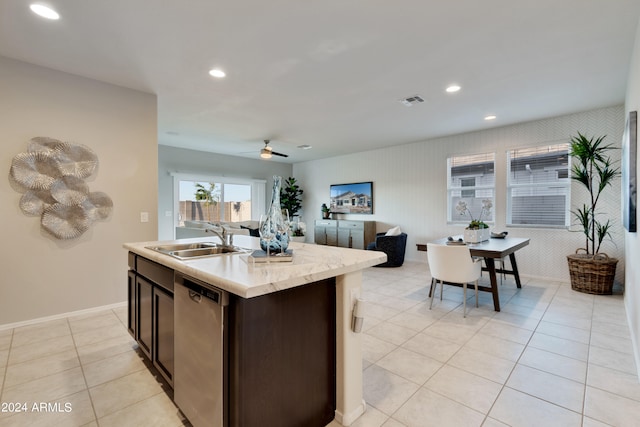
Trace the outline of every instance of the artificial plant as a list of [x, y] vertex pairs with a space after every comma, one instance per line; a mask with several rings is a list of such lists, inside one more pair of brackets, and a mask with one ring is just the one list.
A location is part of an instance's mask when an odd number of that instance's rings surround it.
[[296, 179], [290, 176], [284, 183], [281, 189], [280, 196], [280, 204], [282, 209], [287, 209], [289, 213], [290, 217], [296, 216], [297, 212], [302, 208], [302, 201], [301, 197], [304, 191], [299, 186]]
[[589, 193], [589, 201], [571, 212], [579, 224], [585, 236], [585, 249], [588, 254], [598, 254], [601, 245], [606, 236], [610, 237], [611, 222], [609, 218], [602, 222], [598, 217], [602, 214], [597, 211], [598, 203], [601, 195], [606, 188], [612, 185], [613, 181], [620, 173], [619, 168], [615, 167], [608, 153], [616, 148], [611, 145], [605, 145], [603, 141], [606, 136], [588, 138], [579, 132], [577, 136], [572, 137], [570, 141], [570, 154], [574, 160], [571, 171], [571, 179], [583, 185]]

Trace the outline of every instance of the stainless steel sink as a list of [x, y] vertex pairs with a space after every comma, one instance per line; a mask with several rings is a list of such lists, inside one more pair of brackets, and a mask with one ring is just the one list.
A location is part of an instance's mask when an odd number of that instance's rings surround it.
[[246, 253], [250, 252], [250, 250], [234, 246], [225, 246], [207, 242], [202, 242], [198, 243], [173, 244], [152, 246], [147, 247], [147, 248], [182, 260], [228, 254]]

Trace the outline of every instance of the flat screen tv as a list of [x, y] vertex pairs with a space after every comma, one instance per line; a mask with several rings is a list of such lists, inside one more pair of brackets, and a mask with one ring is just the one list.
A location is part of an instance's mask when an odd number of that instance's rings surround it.
[[359, 214], [373, 214], [373, 182], [359, 182], [361, 183], [336, 184], [330, 186], [330, 209], [332, 213]]

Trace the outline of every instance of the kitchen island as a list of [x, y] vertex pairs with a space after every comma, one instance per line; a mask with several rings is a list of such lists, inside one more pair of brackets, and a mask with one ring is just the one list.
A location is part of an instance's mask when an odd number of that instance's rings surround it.
[[[289, 244], [294, 253], [292, 262], [252, 263], [248, 254], [230, 254], [185, 260], [180, 260], [150, 249], [160, 242], [138, 242], [123, 245], [129, 252], [129, 329], [147, 356], [174, 387], [181, 384], [181, 368], [177, 359], [174, 373], [173, 359], [174, 329], [169, 317], [173, 318], [173, 277], [189, 277], [188, 281], [228, 293], [224, 321], [223, 347], [224, 373], [221, 383], [223, 424], [231, 426], [271, 425], [284, 426], [306, 425], [322, 427], [334, 419], [342, 425], [349, 425], [365, 411], [365, 405], [362, 395], [362, 360], [360, 335], [351, 330], [352, 307], [360, 294], [363, 269], [386, 261], [385, 253], [298, 243]], [[258, 238], [237, 235], [234, 244], [242, 248], [259, 249]], [[175, 338], [175, 354], [180, 355], [187, 346], [184, 335]], [[184, 239], [178, 242], [212, 242], [212, 238]], [[211, 393], [202, 389], [202, 396]]]

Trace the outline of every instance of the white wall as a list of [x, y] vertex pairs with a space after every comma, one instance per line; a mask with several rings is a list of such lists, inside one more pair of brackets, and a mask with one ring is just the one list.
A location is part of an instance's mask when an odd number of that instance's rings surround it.
[[[0, 262], [2, 266], [2, 278], [0, 282], [0, 325], [4, 325], [89, 308], [126, 301], [127, 253], [122, 247], [123, 242], [155, 240], [157, 233], [157, 120], [155, 96], [0, 57], [0, 156], [5, 178], [0, 179]], [[13, 190], [7, 178], [12, 160], [16, 154], [26, 151], [29, 140], [36, 136], [45, 136], [88, 146], [97, 154], [99, 161], [98, 171], [88, 182], [91, 191], [102, 191], [109, 195], [115, 205], [108, 221], [97, 222], [78, 239], [59, 241], [40, 231], [39, 217], [26, 217], [18, 207], [21, 194]], [[140, 223], [140, 211], [150, 212], [150, 222]]]
[[[506, 151], [511, 148], [566, 141], [578, 131], [593, 136], [607, 135], [606, 142], [620, 147], [624, 122], [623, 106], [617, 106], [560, 117], [464, 134], [327, 159], [294, 164], [294, 174], [305, 191], [303, 202], [307, 223], [320, 218], [320, 205], [329, 202], [329, 184], [374, 181], [374, 215], [344, 215], [347, 219], [376, 220], [378, 231], [385, 231], [393, 225], [399, 225], [408, 235], [406, 258], [426, 261], [426, 253], [417, 252], [415, 244], [450, 235], [462, 233], [462, 226], [448, 226], [446, 216], [446, 158], [451, 155], [496, 152], [496, 200], [494, 208], [496, 219], [495, 230], [508, 230], [510, 236], [531, 237], [531, 244], [516, 254], [521, 274], [568, 281], [567, 256], [583, 245], [583, 235], [562, 230], [514, 228], [505, 228], [506, 166]], [[603, 202], [603, 210], [609, 213], [616, 223], [613, 234], [615, 244], [610, 243], [603, 246], [605, 252], [612, 256], [623, 258], [624, 250], [620, 217], [620, 188], [618, 180]], [[587, 193], [579, 187], [572, 187], [572, 201], [579, 204]], [[624, 276], [624, 259], [618, 263], [617, 279], [621, 282]]]
[[[160, 240], [173, 239], [174, 218], [166, 216], [165, 213], [173, 210], [173, 182], [171, 174], [177, 172], [187, 174], [220, 176], [227, 177], [235, 177], [266, 180], [265, 203], [270, 204], [274, 175], [279, 175], [285, 179], [292, 175], [292, 165], [271, 160], [251, 159], [184, 149], [160, 145], [158, 159], [158, 182], [159, 198], [158, 213], [159, 217], [158, 234]], [[267, 211], [265, 206], [261, 211]]]
[[[638, 375], [640, 376], [640, 268], [638, 261], [640, 258], [640, 236], [638, 232], [634, 233], [629, 233], [625, 231], [625, 236], [624, 240], [626, 249], [625, 258], [628, 266], [625, 277], [625, 304], [635, 350], [636, 366], [638, 370]], [[629, 74], [627, 89], [625, 111], [628, 115], [628, 111], [640, 111], [640, 23], [639, 21]], [[636, 164], [640, 166], [640, 155], [636, 160]]]

